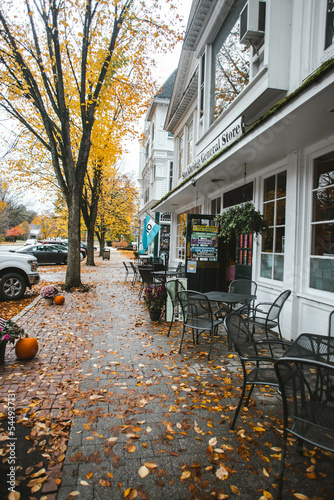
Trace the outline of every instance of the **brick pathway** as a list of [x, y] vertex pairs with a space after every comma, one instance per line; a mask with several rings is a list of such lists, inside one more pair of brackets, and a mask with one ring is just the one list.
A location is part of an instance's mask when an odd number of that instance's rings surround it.
[[[40, 489], [30, 496], [47, 500], [64, 500], [70, 498], [111, 500], [140, 498], [154, 500], [218, 499], [238, 497], [247, 499], [275, 498], [275, 476], [278, 471], [281, 434], [277, 427], [277, 420], [281, 415], [280, 400], [274, 391], [254, 389], [254, 403], [238, 417], [236, 432], [229, 431], [229, 424], [234, 412], [241, 376], [238, 358], [227, 350], [225, 335], [215, 341], [212, 361], [207, 361], [207, 344], [204, 338], [198, 346], [192, 346], [189, 335], [181, 354], [177, 353], [181, 330], [173, 327], [171, 338], [167, 338], [168, 324], [151, 323], [144, 303], [138, 301], [138, 289], [123, 281], [122, 253], [111, 252], [111, 261], [97, 260], [97, 267], [83, 271], [83, 282], [95, 284], [95, 289], [87, 293], [67, 293], [64, 306], [47, 306], [39, 300], [17, 320], [32, 335], [38, 338], [40, 346], [38, 357], [28, 362], [17, 362], [13, 353], [9, 353], [5, 366], [0, 371], [0, 410], [5, 416], [8, 390], [15, 393], [18, 417], [34, 424], [33, 432], [40, 449], [47, 456], [47, 477]], [[301, 457], [292, 446], [287, 457], [291, 465], [286, 472], [285, 499], [294, 498], [293, 491], [314, 498], [333, 499], [334, 481], [329, 471], [333, 469], [333, 459], [319, 451], [313, 456]], [[44, 430], [49, 440], [41, 446], [38, 436]], [[226, 470], [226, 480], [218, 479], [216, 472]], [[313, 476], [306, 470], [315, 465]], [[71, 428], [67, 442], [69, 424]], [[22, 475], [26, 464], [22, 464]]]

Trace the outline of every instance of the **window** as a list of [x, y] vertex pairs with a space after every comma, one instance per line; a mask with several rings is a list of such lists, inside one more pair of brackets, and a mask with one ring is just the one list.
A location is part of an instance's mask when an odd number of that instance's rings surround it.
[[173, 162], [170, 162], [169, 175], [169, 191], [173, 190], [172, 189], [173, 183]]
[[204, 115], [204, 101], [205, 81], [205, 54], [203, 54], [201, 58], [200, 69], [200, 119], [201, 121]]
[[310, 274], [310, 287], [312, 288], [334, 292], [334, 152], [318, 158], [314, 162], [314, 167], [312, 197], [311, 245]]
[[240, 22], [238, 18], [236, 22], [234, 17], [228, 20], [222, 27], [213, 44], [213, 68], [214, 74], [213, 83], [214, 87], [213, 89], [214, 101], [211, 107], [211, 122], [216, 120], [234, 100], [249, 82], [250, 62], [250, 49], [241, 44], [239, 40], [239, 28]]
[[195, 207], [183, 213], [177, 215], [176, 238], [176, 258], [181, 260], [185, 260], [186, 250], [186, 230], [187, 214], [201, 214], [201, 207]]
[[192, 162], [193, 158], [193, 144], [194, 140], [193, 135], [193, 122], [192, 120], [188, 126], [187, 143], [187, 163], [189, 164]]
[[334, 43], [334, 0], [327, 0], [327, 13], [326, 22], [325, 43], [325, 49], [326, 49]]
[[262, 237], [261, 270], [261, 276], [266, 278], [283, 281], [284, 273], [284, 257], [285, 235], [286, 191], [286, 171], [272, 176], [264, 180], [263, 203], [263, 211], [264, 217], [268, 225], [268, 230]]
[[218, 198], [211, 200], [211, 214], [214, 215], [220, 214], [221, 210], [221, 197], [218, 197]]
[[227, 192], [223, 196], [223, 207], [226, 208], [253, 200], [253, 181], [242, 186]]
[[179, 178], [181, 178], [183, 169], [184, 151], [184, 134], [182, 134], [179, 138], [179, 153], [178, 157], [179, 161]]
[[149, 156], [149, 141], [148, 141], [146, 146], [145, 155], [145, 159], [147, 160]]

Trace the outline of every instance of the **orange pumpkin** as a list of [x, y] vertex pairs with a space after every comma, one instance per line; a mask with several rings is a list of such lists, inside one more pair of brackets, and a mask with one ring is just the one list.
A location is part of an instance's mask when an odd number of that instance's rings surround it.
[[65, 300], [65, 297], [62, 295], [57, 295], [56, 297], [55, 295], [54, 302], [56, 305], [60, 305], [64, 304]]
[[15, 347], [15, 352], [18, 359], [23, 360], [27, 360], [33, 358], [37, 353], [39, 348], [37, 339], [32, 337], [22, 337], [16, 342]]

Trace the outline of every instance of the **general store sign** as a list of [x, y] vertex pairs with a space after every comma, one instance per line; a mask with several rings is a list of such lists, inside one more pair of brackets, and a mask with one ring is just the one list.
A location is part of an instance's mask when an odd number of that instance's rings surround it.
[[182, 176], [184, 179], [203, 165], [207, 162], [218, 153], [242, 136], [243, 132], [243, 127], [242, 116], [236, 120], [219, 135], [215, 140], [211, 142], [209, 146], [202, 151], [192, 163], [188, 165], [186, 169], [182, 172]]

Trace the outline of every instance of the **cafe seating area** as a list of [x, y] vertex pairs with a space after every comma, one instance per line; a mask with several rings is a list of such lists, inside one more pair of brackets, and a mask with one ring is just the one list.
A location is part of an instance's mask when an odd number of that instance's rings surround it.
[[[282, 312], [291, 294], [291, 290], [283, 290], [272, 302], [257, 302], [257, 284], [250, 280], [235, 280], [231, 283], [227, 292], [213, 290], [205, 293], [186, 289], [178, 277], [184, 276], [184, 268], [161, 269], [157, 262], [152, 262], [142, 267], [139, 263], [137, 268], [141, 278], [140, 291], [149, 282], [155, 285], [165, 283], [167, 294], [172, 305], [172, 313], [169, 323], [168, 338], [175, 323], [177, 310], [181, 333], [178, 352], [188, 358], [199, 349], [202, 354], [205, 348], [208, 361], [218, 354], [215, 350], [215, 341], [225, 337], [227, 341], [227, 349], [239, 359], [242, 376], [239, 399], [230, 426], [231, 431], [235, 429], [240, 414], [243, 408], [247, 408], [252, 398], [256, 406], [256, 387], [272, 387], [282, 402], [283, 420], [283, 447], [277, 499], [281, 499], [283, 494], [284, 465], [286, 460], [288, 436], [292, 434], [300, 440], [334, 453], [334, 309], [328, 317], [328, 331], [317, 334], [300, 333], [293, 341], [288, 342], [283, 339], [280, 321]], [[173, 281], [165, 279], [173, 275]], [[297, 451], [288, 449], [290, 454]]]

